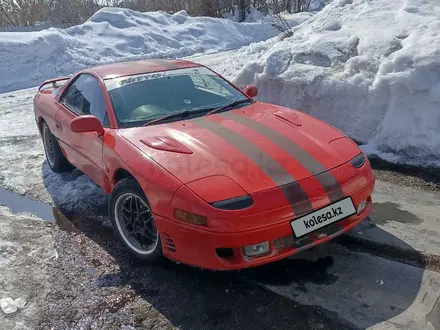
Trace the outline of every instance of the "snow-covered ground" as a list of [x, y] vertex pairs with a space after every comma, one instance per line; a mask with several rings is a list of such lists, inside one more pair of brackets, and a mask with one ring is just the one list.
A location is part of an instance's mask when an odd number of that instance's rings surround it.
[[[189, 17], [185, 10], [171, 15], [163, 12], [152, 12], [142, 13], [122, 8], [103, 8], [83, 24], [66, 29], [52, 28], [36, 32], [24, 32], [0, 33], [0, 70], [2, 77], [0, 84], [0, 93], [20, 89], [36, 86], [43, 80], [51, 77], [70, 74], [78, 70], [95, 65], [117, 61], [147, 58], [182, 57], [205, 52], [216, 52], [236, 48], [276, 36], [280, 32], [265, 21], [238, 23], [231, 20], [206, 17]], [[313, 15], [306, 13], [288, 16], [290, 24], [296, 25]]]
[[266, 42], [255, 43], [237, 52], [217, 68], [224, 74], [239, 69], [233, 80], [240, 85], [255, 84], [259, 87], [261, 100], [296, 108], [325, 120], [360, 142], [367, 143], [364, 150], [371, 154], [376, 154], [391, 161], [422, 165], [440, 165], [440, 8], [438, 0], [335, 0], [310, 19], [294, 28], [294, 36], [278, 42], [273, 39]]

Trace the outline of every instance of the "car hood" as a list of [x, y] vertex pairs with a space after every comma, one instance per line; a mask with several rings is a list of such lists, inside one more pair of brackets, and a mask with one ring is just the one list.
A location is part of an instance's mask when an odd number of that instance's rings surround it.
[[[185, 184], [213, 176], [225, 176], [234, 181], [249, 194], [259, 192], [292, 182], [301, 180], [336, 167], [348, 161], [360, 152], [356, 145], [331, 126], [315, 118], [301, 112], [282, 107], [257, 102], [251, 105], [235, 110], [198, 118], [137, 128], [120, 129], [119, 133], [132, 143], [147, 156], [151, 158]], [[214, 182], [221, 185], [218, 180], [206, 180], [207, 184]], [[220, 189], [214, 185], [211, 189]]]

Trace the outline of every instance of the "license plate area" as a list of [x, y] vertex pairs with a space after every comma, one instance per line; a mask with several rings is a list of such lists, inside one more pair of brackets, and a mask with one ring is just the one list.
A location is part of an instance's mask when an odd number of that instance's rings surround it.
[[323, 228], [329, 225], [344, 219], [355, 214], [356, 214], [356, 209], [350, 196], [339, 201], [312, 212], [306, 215], [291, 221], [291, 226], [296, 238], [299, 238]]

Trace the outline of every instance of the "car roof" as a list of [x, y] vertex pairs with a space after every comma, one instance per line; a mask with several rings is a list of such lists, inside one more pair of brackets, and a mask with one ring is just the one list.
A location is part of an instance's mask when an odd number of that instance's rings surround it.
[[148, 60], [144, 60], [120, 62], [93, 67], [82, 71], [83, 72], [93, 72], [105, 80], [106, 79], [138, 74], [150, 73], [154, 72], [172, 70], [196, 67], [200, 67], [201, 65], [190, 61], [175, 59], [152, 59]]

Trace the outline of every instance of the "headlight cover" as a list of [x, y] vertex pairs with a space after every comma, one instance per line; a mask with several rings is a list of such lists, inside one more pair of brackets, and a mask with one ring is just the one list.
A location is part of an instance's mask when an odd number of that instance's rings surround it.
[[252, 196], [246, 195], [230, 199], [219, 201], [210, 204], [212, 206], [218, 209], [227, 210], [239, 210], [247, 208], [253, 205], [253, 201], [251, 197]]
[[350, 161], [351, 165], [355, 167], [355, 168], [359, 168], [363, 166], [365, 164], [366, 160], [365, 156], [362, 154], [364, 153], [360, 153]]

